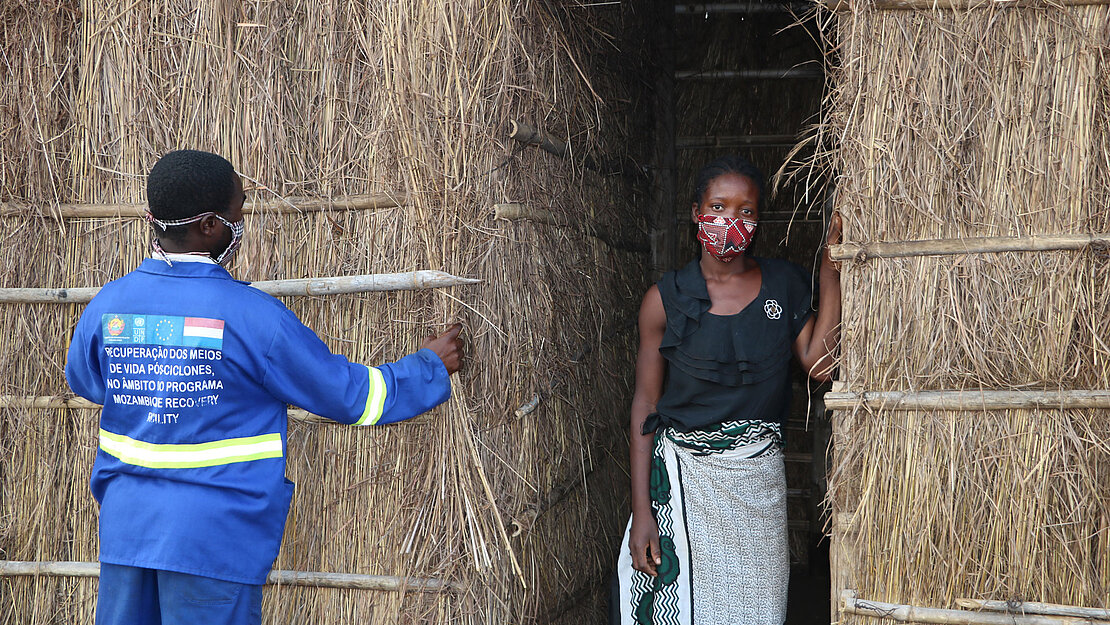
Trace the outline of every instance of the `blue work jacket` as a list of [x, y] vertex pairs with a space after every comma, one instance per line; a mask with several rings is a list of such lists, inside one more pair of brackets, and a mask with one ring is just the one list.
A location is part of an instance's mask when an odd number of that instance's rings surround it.
[[278, 300], [230, 276], [224, 268], [212, 263], [147, 260], [138, 269], [106, 285], [86, 308], [75, 329], [66, 364], [66, 379], [76, 394], [103, 405], [99, 431], [99, 446], [89, 485], [100, 506], [100, 560], [107, 563], [175, 571], [248, 584], [263, 584], [277, 555], [294, 485], [285, 476], [287, 408], [290, 404], [339, 422], [360, 425], [392, 423], [418, 415], [447, 400], [450, 394], [449, 376], [439, 356], [426, 348], [390, 364], [368, 367], [334, 354]]

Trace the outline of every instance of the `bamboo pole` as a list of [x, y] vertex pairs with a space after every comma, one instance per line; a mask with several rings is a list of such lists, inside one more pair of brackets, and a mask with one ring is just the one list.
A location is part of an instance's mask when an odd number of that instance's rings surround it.
[[[459, 583], [435, 578], [428, 578], [281, 570], [272, 570], [265, 584], [270, 585], [301, 586], [386, 591], [403, 591], [434, 592], [446, 590], [459, 591], [464, 589]], [[0, 561], [0, 577], [28, 576], [75, 577], [99, 577], [100, 567], [99, 562], [57, 561]]]
[[1023, 237], [983, 237], [910, 241], [899, 242], [847, 243], [830, 246], [830, 255], [833, 260], [849, 260], [863, 262], [871, 258], [883, 258], [1001, 252], [1076, 250], [1095, 245], [1110, 245], [1110, 234], [1076, 234], [1072, 235], [1035, 235]]
[[[412, 272], [262, 281], [251, 283], [255, 288], [274, 296], [311, 296], [429, 289], [480, 283], [477, 279], [463, 278], [435, 270], [421, 270]], [[85, 303], [91, 300], [99, 290], [99, 286], [73, 288], [0, 288], [0, 303]]]
[[521, 122], [510, 120], [509, 137], [526, 145], [534, 145], [554, 155], [565, 158], [569, 152], [568, 144], [554, 137]]
[[901, 622], [914, 623], [933, 623], [951, 625], [1106, 625], [1106, 621], [1100, 621], [1062, 616], [1005, 614], [934, 608], [861, 600], [855, 590], [846, 590], [841, 593], [840, 602], [841, 611], [847, 613], [889, 619]]
[[857, 550], [858, 530], [852, 525], [852, 514], [843, 512], [834, 513], [834, 522], [831, 527], [830, 546], [830, 586], [831, 622], [835, 623], [843, 620], [840, 613], [841, 605], [839, 598], [849, 585], [855, 585], [853, 564], [858, 562]]
[[[407, 199], [403, 193], [379, 193], [331, 198], [309, 198], [295, 197], [246, 202], [243, 207], [244, 214], [269, 213], [294, 213], [336, 210], [370, 210], [403, 206]], [[136, 218], [144, 216], [147, 207], [147, 203], [81, 204], [62, 204], [43, 207], [41, 211], [34, 205], [21, 202], [0, 202], [0, 216], [13, 216], [33, 214], [54, 218]]]
[[756, 70], [715, 70], [679, 71], [675, 72], [675, 78], [681, 80], [708, 80], [731, 79], [764, 79], [768, 80], [821, 78], [825, 75], [821, 69], [802, 67], [793, 67], [784, 69]]
[[1110, 408], [1110, 390], [976, 390], [961, 390], [922, 391], [918, 392], [900, 391], [829, 392], [824, 395], [826, 410], [847, 410], [860, 406], [896, 411], [927, 410], [987, 410], [1020, 409], [1101, 409]]
[[824, 5], [829, 11], [844, 12], [866, 9], [883, 10], [948, 10], [952, 9], [963, 10], [994, 8], [1048, 8], [1062, 6], [1110, 5], [1110, 0], [915, 0], [866, 0], [862, 2], [855, 0], [827, 0]]
[[1110, 621], [1110, 609], [1085, 607], [1033, 602], [984, 600], [965, 598], [959, 598], [955, 601], [961, 608], [999, 611], [1014, 614], [1032, 614], [1066, 616]]

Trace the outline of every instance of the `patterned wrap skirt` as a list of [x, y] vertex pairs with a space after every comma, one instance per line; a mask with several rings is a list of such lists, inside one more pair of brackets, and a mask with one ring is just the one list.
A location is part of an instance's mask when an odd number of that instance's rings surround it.
[[759, 421], [731, 421], [686, 434], [666, 427], [655, 436], [650, 479], [652, 506], [659, 526], [662, 562], [657, 568], [657, 578], [633, 569], [628, 543], [631, 519], [625, 533], [617, 568], [619, 588], [616, 599], [622, 625], [781, 625], [785, 622], [789, 576], [785, 471], [778, 425]]

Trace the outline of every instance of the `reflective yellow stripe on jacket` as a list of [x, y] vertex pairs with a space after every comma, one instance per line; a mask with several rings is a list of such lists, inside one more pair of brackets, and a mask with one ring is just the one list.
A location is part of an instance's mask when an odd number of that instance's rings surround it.
[[374, 367], [367, 367], [369, 374], [369, 389], [364, 412], [355, 425], [375, 425], [380, 419], [384, 410], [384, 405], [387, 393], [387, 388], [383, 375], [380, 370]]
[[100, 449], [128, 464], [150, 468], [195, 468], [216, 466], [269, 458], [281, 458], [283, 454], [281, 436], [277, 433], [248, 437], [234, 438], [196, 444], [157, 444], [141, 441], [100, 429], [99, 434]]

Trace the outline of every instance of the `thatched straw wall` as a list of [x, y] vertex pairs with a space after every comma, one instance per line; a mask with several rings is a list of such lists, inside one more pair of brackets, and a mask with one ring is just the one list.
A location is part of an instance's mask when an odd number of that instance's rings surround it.
[[[1103, 409], [975, 409], [979, 390], [1110, 389], [1110, 258], [1104, 249], [1089, 249], [856, 259], [844, 263], [845, 304], [841, 377], [851, 392], [965, 390], [961, 404], [921, 411], [858, 407], [835, 414], [835, 463], [830, 496], [834, 514], [834, 586], [858, 589], [860, 598], [950, 608], [957, 597], [1028, 600], [1092, 606], [1110, 604], [1110, 411]], [[879, 11], [861, 3], [854, 11], [829, 15], [826, 30], [836, 68], [826, 108], [824, 163], [834, 183], [847, 241], [860, 243], [1109, 232], [1110, 223], [1110, 6]]]
[[[294, 2], [181, 1], [7, 3], [0, 10], [0, 176], [5, 212], [0, 221], [0, 287], [95, 287], [130, 270], [147, 254], [148, 228], [135, 218], [54, 219], [57, 205], [144, 201], [145, 174], [162, 152], [186, 146], [225, 154], [243, 175], [250, 200], [392, 193], [403, 205], [372, 210], [250, 214], [246, 242], [232, 273], [255, 280], [437, 269], [482, 280], [481, 285], [395, 293], [285, 298], [290, 307], [334, 349], [359, 362], [394, 359], [415, 348], [429, 331], [457, 319], [464, 320], [469, 360], [455, 380], [453, 399], [430, 416], [390, 428], [361, 430], [291, 421], [288, 474], [299, 485], [276, 569], [430, 577], [461, 583], [465, 591], [433, 593], [270, 587], [265, 598], [264, 622], [582, 622], [596, 616], [625, 510], [624, 431], [635, 300], [643, 292], [641, 254], [618, 249], [592, 235], [591, 219], [636, 230], [629, 179], [585, 170], [583, 162], [621, 163], [638, 149], [627, 133], [632, 77], [611, 66], [620, 9], [510, 1]], [[96, 560], [96, 509], [86, 485], [96, 446], [96, 410], [0, 408], [0, 558], [10, 560]], [[0, 396], [65, 395], [65, 350], [80, 304], [2, 304], [0, 308]], [[0, 579], [0, 623], [91, 622], [96, 580], [43, 577]], [[565, 160], [507, 139], [509, 120], [520, 120], [570, 143], [572, 154]], [[493, 205], [507, 201], [554, 213], [566, 226], [495, 220]], [[537, 394], [541, 400], [530, 414], [513, 414]]]

